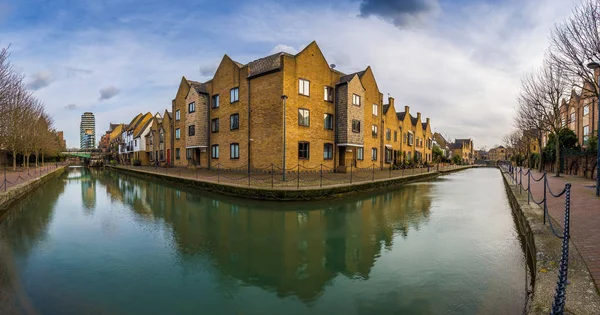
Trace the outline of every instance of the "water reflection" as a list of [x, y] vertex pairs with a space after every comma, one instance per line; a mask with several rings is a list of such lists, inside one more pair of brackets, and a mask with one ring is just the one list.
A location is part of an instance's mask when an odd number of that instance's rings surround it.
[[271, 202], [258, 204], [254, 201], [231, 199], [218, 199], [210, 195], [206, 196], [181, 188], [172, 188], [149, 181], [119, 174], [94, 171], [94, 175], [114, 200], [124, 202], [141, 218], [149, 220], [162, 219], [172, 228], [175, 245], [182, 260], [193, 260], [195, 255], [208, 255], [224, 275], [229, 275], [247, 284], [276, 292], [280, 296], [295, 295], [307, 303], [318, 297], [333, 278], [340, 274], [352, 279], [364, 280], [369, 278], [370, 271], [383, 248], [391, 249], [396, 234], [407, 237], [409, 231], [427, 223], [431, 208], [430, 185], [410, 185], [401, 190], [390, 191], [365, 199], [364, 195], [356, 196], [343, 203], [319, 202], [296, 204]]

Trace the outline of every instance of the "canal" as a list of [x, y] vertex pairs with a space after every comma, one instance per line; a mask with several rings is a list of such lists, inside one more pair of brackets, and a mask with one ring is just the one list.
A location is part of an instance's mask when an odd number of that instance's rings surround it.
[[12, 208], [0, 223], [0, 234], [12, 274], [23, 302], [43, 314], [419, 314], [521, 314], [524, 304], [528, 280], [525, 257], [498, 169], [472, 169], [391, 190], [365, 193], [329, 201], [284, 203], [255, 201], [213, 194], [111, 171], [70, 168], [68, 172], [51, 180]]

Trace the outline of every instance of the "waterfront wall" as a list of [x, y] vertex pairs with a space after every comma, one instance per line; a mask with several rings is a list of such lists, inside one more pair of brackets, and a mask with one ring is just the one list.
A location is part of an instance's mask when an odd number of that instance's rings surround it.
[[32, 179], [20, 184], [11, 187], [6, 191], [0, 191], [0, 221], [3, 216], [4, 212], [15, 202], [19, 200], [25, 196], [25, 195], [34, 190], [51, 178], [58, 175], [62, 174], [65, 170], [67, 166], [62, 166], [38, 178]]
[[238, 185], [218, 183], [178, 177], [170, 175], [147, 172], [133, 169], [117, 167], [110, 167], [116, 170], [126, 173], [169, 181], [192, 187], [200, 190], [209, 191], [240, 197], [255, 199], [288, 201], [299, 200], [316, 200], [342, 196], [367, 191], [393, 188], [398, 187], [411, 182], [427, 180], [437, 177], [443, 174], [464, 170], [473, 166], [464, 166], [466, 167], [451, 170], [439, 171], [388, 179], [381, 179], [368, 182], [361, 182], [350, 184], [343, 184], [324, 187], [302, 187], [298, 189], [280, 188], [269, 188], [251, 187]]
[[[523, 245], [533, 279], [532, 283], [533, 289], [527, 306], [527, 314], [549, 314], [553, 302], [557, 281], [561, 253], [562, 241], [552, 234], [549, 226], [543, 224], [543, 209], [532, 201], [528, 205], [527, 198], [527, 193], [519, 190], [518, 186], [512, 185], [509, 175], [502, 173], [510, 205], [515, 216], [516, 224], [522, 237]], [[570, 241], [569, 248], [570, 252], [568, 274], [570, 283], [567, 288], [566, 310], [570, 313], [577, 314], [596, 314], [600, 307], [600, 296], [597, 291], [588, 269], [585, 263], [573, 243]], [[562, 226], [553, 220], [554, 227]]]

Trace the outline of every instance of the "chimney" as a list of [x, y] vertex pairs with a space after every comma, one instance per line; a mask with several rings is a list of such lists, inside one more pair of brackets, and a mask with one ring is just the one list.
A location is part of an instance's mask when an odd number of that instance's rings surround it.
[[409, 106], [404, 106], [405, 112], [408, 116], [409, 113]]
[[392, 97], [388, 97], [388, 103], [390, 106], [390, 107], [394, 108], [394, 98]]
[[426, 118], [426, 124], [429, 125], [430, 125], [430, 118]]
[[419, 112], [417, 112], [417, 122], [420, 123], [421, 123], [421, 113]]

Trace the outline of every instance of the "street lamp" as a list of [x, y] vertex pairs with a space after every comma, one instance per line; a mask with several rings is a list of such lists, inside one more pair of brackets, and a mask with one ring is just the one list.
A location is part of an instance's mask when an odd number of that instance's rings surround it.
[[[596, 196], [600, 196], [600, 97], [596, 95], [598, 99], [598, 113], [597, 130], [597, 170], [596, 177], [597, 175], [596, 184]], [[596, 62], [592, 62], [587, 65], [588, 68], [594, 70], [594, 76], [595, 74], [595, 70], [600, 68], [600, 64]], [[596, 83], [600, 86], [600, 76], [599, 78], [594, 78], [598, 80]]]
[[286, 179], [286, 128], [286, 101], [288, 97], [286, 95], [282, 95], [281, 97], [283, 101], [283, 168], [282, 177], [283, 181], [287, 180]]

